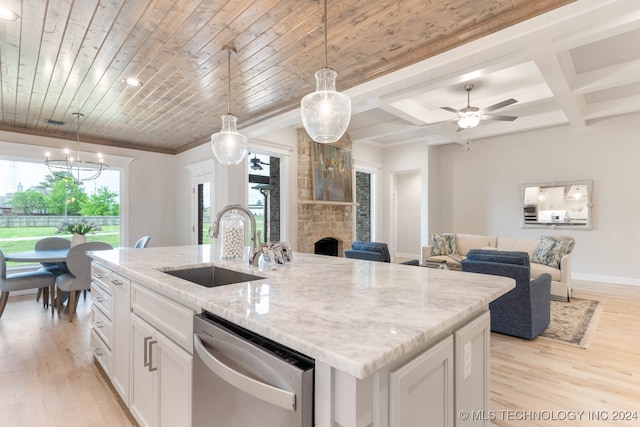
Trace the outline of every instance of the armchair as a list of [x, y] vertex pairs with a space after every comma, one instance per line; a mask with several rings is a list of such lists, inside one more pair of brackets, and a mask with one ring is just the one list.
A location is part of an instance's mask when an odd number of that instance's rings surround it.
[[352, 244], [350, 249], [345, 250], [345, 257], [350, 258], [367, 260], [390, 263], [391, 259], [387, 243], [372, 242], [356, 240]]
[[[356, 240], [352, 244], [350, 249], [345, 250], [345, 257], [348, 258], [368, 260], [373, 261], [390, 263], [391, 261], [390, 252], [386, 243], [376, 242], [372, 242]], [[401, 263], [401, 264], [412, 265], [419, 265], [419, 260], [410, 260]]]
[[530, 262], [528, 253], [503, 251], [472, 249], [467, 254], [467, 258], [461, 262], [462, 271], [509, 277], [514, 278], [516, 282], [516, 287], [504, 295], [489, 304], [491, 315], [491, 331], [527, 339], [532, 339], [543, 333], [550, 323], [550, 300], [551, 276], [547, 273], [543, 273], [533, 280], [530, 279]]

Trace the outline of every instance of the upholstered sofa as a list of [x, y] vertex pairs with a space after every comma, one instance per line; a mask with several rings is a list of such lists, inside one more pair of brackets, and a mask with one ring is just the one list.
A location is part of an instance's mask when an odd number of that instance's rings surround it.
[[545, 331], [550, 322], [550, 290], [551, 278], [548, 273], [542, 273], [532, 280], [530, 270], [530, 261], [528, 253], [524, 252], [472, 249], [467, 254], [466, 259], [461, 262], [462, 271], [510, 277], [516, 281], [516, 287], [489, 304], [491, 315], [491, 331], [527, 339], [533, 339]]
[[[431, 245], [422, 247], [421, 261], [445, 261], [450, 269], [460, 269], [460, 263], [466, 256], [470, 249], [483, 249], [505, 251], [519, 251], [528, 253], [531, 261], [530, 270], [532, 279], [543, 273], [549, 273], [552, 279], [551, 286], [551, 292], [552, 298], [565, 301], [569, 300], [572, 292], [571, 273], [571, 252], [575, 243], [573, 237], [563, 236], [543, 236], [534, 239], [528, 238], [514, 238], [485, 235], [465, 234], [431, 234], [430, 240]], [[550, 260], [548, 254], [557, 255], [559, 250], [562, 255]], [[547, 249], [546, 254], [542, 252]], [[434, 239], [436, 244], [434, 249]]]

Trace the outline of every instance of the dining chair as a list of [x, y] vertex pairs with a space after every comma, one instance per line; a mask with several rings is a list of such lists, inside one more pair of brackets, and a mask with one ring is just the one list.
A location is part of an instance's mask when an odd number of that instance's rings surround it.
[[148, 244], [150, 240], [150, 236], [143, 236], [135, 243], [134, 248], [145, 248]]
[[15, 291], [39, 288], [44, 289], [43, 298], [48, 304], [49, 298], [49, 289], [53, 290], [55, 279], [54, 274], [48, 271], [42, 270], [10, 274], [7, 274], [6, 260], [3, 252], [0, 249], [0, 317], [1, 317], [8, 301], [9, 293]]
[[[56, 306], [59, 316], [62, 304], [62, 292], [69, 292], [69, 298], [67, 307], [68, 311], [69, 321], [71, 321], [75, 313], [78, 300], [79, 291], [90, 289], [91, 279], [91, 258], [87, 255], [87, 251], [92, 251], [112, 249], [112, 246], [103, 242], [86, 242], [74, 246], [69, 249], [66, 262], [69, 273], [55, 277], [55, 286], [57, 290], [56, 301]], [[53, 304], [51, 308], [53, 313], [54, 309]]]
[[[34, 248], [35, 251], [42, 250], [67, 249], [70, 248], [71, 241], [67, 239], [59, 237], [47, 237], [37, 241]], [[56, 276], [67, 273], [68, 271], [65, 263], [51, 263], [43, 262], [40, 270], [50, 272]], [[42, 294], [42, 288], [39, 288], [35, 301], [39, 301]], [[43, 300], [43, 306], [47, 306], [48, 302]], [[52, 300], [55, 295], [51, 295]]]

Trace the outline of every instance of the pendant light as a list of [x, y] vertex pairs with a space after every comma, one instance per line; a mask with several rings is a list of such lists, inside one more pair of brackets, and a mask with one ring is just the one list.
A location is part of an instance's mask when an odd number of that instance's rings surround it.
[[97, 179], [101, 174], [103, 170], [109, 169], [109, 166], [105, 164], [100, 153], [97, 154], [97, 161], [84, 160], [80, 158], [80, 139], [79, 135], [80, 125], [80, 119], [85, 116], [79, 112], [74, 112], [73, 115], [77, 118], [76, 137], [76, 157], [71, 157], [68, 149], [63, 150], [65, 155], [64, 159], [49, 159], [50, 153], [46, 152], [46, 157], [45, 164], [53, 175], [60, 178], [73, 180], [76, 185], [82, 185], [83, 182]]
[[243, 160], [247, 153], [247, 137], [239, 133], [236, 124], [238, 119], [234, 115], [230, 114], [231, 86], [231, 67], [230, 62], [231, 54], [236, 52], [235, 48], [227, 46], [222, 50], [226, 50], [228, 55], [228, 88], [227, 113], [221, 116], [222, 124], [220, 132], [211, 135], [211, 141], [212, 150], [215, 156], [220, 163], [228, 165], [237, 165]]
[[351, 113], [351, 101], [348, 96], [336, 91], [335, 82], [337, 74], [333, 69], [328, 68], [327, 17], [327, 0], [324, 0], [324, 38], [325, 56], [324, 67], [315, 72], [316, 84], [316, 92], [305, 95], [301, 101], [301, 110], [302, 120], [305, 130], [314, 141], [321, 143], [332, 143], [338, 141], [344, 134], [349, 124]]

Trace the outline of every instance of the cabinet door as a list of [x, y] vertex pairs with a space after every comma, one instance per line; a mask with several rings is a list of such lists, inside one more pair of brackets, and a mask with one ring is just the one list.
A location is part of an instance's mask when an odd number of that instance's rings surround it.
[[157, 338], [159, 350], [158, 357], [154, 351], [152, 365], [158, 363], [159, 377], [159, 409], [160, 425], [166, 427], [191, 425], [191, 400], [192, 368], [193, 356], [161, 334], [157, 333]]
[[[455, 356], [455, 413], [459, 414], [464, 411], [469, 414], [488, 414], [489, 387], [490, 369], [489, 363], [490, 343], [490, 314], [488, 311], [455, 332], [454, 336]], [[456, 427], [490, 426], [488, 416], [471, 416], [464, 419], [456, 416]]]
[[157, 342], [155, 336], [155, 329], [134, 314], [130, 314], [131, 336], [130, 348], [131, 352], [130, 363], [131, 380], [130, 389], [130, 411], [138, 423], [142, 426], [158, 426], [158, 407], [159, 403], [158, 374], [157, 366], [149, 363], [151, 356], [155, 356], [154, 349], [157, 353]]
[[112, 352], [113, 352], [113, 369], [112, 384], [122, 399], [125, 405], [129, 406], [129, 398], [130, 344], [130, 292], [131, 284], [129, 280], [113, 272], [111, 279], [111, 286], [113, 302], [113, 316], [114, 340]]
[[450, 336], [423, 353], [397, 370], [390, 373], [390, 427], [421, 427], [425, 426], [442, 427], [452, 427], [454, 420], [453, 384], [454, 374], [453, 338]]

